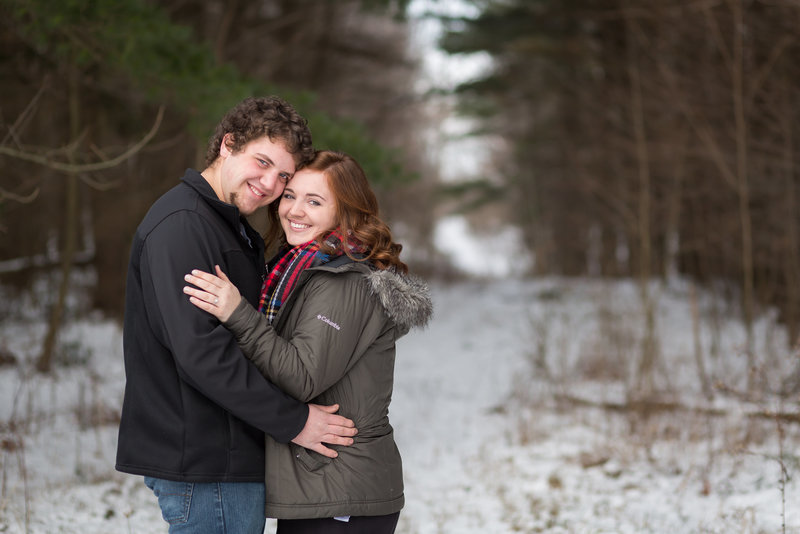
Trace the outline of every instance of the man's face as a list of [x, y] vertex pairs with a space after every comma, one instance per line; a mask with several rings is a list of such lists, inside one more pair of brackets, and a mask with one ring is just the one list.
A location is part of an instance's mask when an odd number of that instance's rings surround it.
[[236, 206], [242, 215], [248, 216], [280, 196], [286, 183], [295, 172], [295, 160], [280, 141], [274, 142], [267, 137], [260, 138], [247, 143], [240, 152], [234, 153], [226, 146], [227, 135], [222, 143], [220, 151], [221, 164], [220, 169], [220, 185], [223, 201]]

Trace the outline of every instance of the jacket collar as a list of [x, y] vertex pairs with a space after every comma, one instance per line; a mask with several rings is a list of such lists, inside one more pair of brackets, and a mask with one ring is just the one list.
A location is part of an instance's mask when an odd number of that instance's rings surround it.
[[[264, 246], [263, 239], [257, 231], [253, 229], [244, 217], [242, 217], [237, 207], [231, 204], [224, 202], [219, 199], [211, 186], [201, 173], [194, 169], [188, 168], [181, 180], [187, 185], [196, 191], [213, 210], [233, 229], [237, 236], [241, 237], [241, 228], [243, 227], [250, 242], [250, 246], [259, 253], [259, 258], [263, 258], [264, 252]], [[261, 263], [263, 270], [263, 260]]]
[[181, 180], [201, 195], [209, 206], [217, 212], [227, 222], [234, 228], [238, 228], [241, 217], [237, 207], [219, 200], [219, 199], [211, 186], [201, 173], [191, 168], [187, 169]]

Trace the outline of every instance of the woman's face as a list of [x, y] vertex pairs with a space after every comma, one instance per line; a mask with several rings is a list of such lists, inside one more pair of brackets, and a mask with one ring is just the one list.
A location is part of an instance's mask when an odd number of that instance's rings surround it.
[[287, 184], [281, 197], [278, 209], [279, 218], [288, 243], [293, 246], [300, 245], [334, 229], [337, 225], [335, 204], [333, 195], [328, 187], [327, 178], [322, 172], [306, 169], [302, 169], [296, 173]]

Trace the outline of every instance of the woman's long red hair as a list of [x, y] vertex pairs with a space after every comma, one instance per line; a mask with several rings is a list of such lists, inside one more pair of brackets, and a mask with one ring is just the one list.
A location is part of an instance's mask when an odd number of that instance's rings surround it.
[[[302, 169], [322, 172], [328, 180], [328, 186], [334, 197], [338, 226], [342, 235], [357, 239], [366, 250], [364, 261], [369, 261], [380, 269], [393, 268], [406, 274], [408, 266], [398, 258], [403, 246], [394, 242], [388, 225], [380, 218], [378, 201], [361, 166], [350, 155], [333, 151], [318, 151], [312, 160]], [[278, 199], [271, 204], [269, 210], [270, 228], [265, 239], [268, 247], [277, 240], [280, 227], [277, 214]], [[325, 244], [320, 242], [322, 251], [327, 252]], [[345, 254], [351, 255], [345, 247]], [[319, 236], [320, 241], [326, 236]]]

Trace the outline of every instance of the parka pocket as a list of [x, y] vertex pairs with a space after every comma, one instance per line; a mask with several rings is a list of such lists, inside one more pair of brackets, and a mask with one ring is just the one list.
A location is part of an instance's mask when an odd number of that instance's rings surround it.
[[315, 452], [295, 444], [291, 442], [291, 450], [294, 457], [299, 462], [309, 471], [315, 471], [329, 464], [332, 460], [332, 459]]

